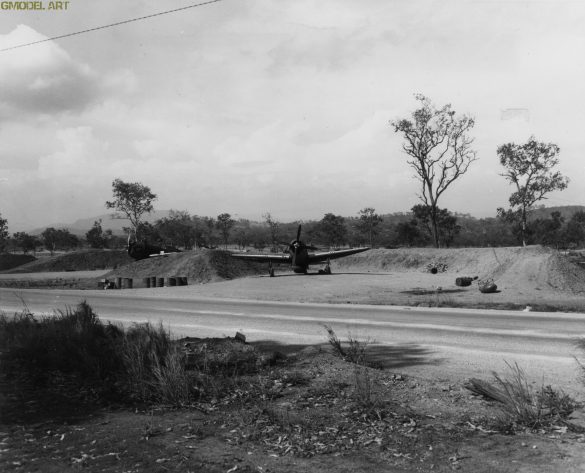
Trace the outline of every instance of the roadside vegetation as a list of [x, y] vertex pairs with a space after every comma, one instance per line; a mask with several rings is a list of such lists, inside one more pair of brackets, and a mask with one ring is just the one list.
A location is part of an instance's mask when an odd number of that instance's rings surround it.
[[528, 429], [532, 430], [558, 428], [562, 426], [576, 430], [583, 431], [582, 427], [578, 427], [569, 422], [568, 418], [578, 406], [577, 402], [568, 395], [550, 385], [542, 386], [536, 389], [528, 382], [524, 370], [517, 364], [507, 364], [508, 368], [507, 376], [502, 376], [497, 373], [493, 372], [493, 382], [472, 378], [466, 384], [466, 388], [490, 400], [495, 401], [498, 410], [491, 427], [502, 433], [513, 433], [523, 429]]
[[[216, 375], [229, 371], [229, 376], [236, 376], [247, 370], [256, 370], [255, 362], [232, 366], [229, 356], [220, 359], [208, 350], [188, 353], [162, 325], [155, 326], [148, 323], [134, 325], [126, 329], [109, 323], [103, 324], [88, 303], [83, 302], [73, 309], [58, 312], [51, 316], [36, 317], [27, 310], [12, 316], [0, 314], [0, 348], [5, 373], [10, 377], [29, 382], [40, 388], [46, 387], [55, 374], [85, 389], [90, 389], [102, 401], [164, 403], [178, 406], [205, 399], [217, 391], [219, 380]], [[187, 359], [193, 369], [187, 370]]]
[[568, 418], [578, 404], [552, 386], [532, 389], [519, 366], [510, 366], [510, 377], [498, 377], [488, 383], [471, 379], [469, 386], [420, 381], [377, 366], [370, 354], [376, 343], [350, 335], [341, 339], [332, 326], [324, 327], [323, 344], [286, 355], [246, 343], [241, 337], [214, 339], [176, 339], [161, 325], [143, 324], [125, 328], [101, 322], [90, 306], [83, 302], [78, 307], [39, 318], [25, 310], [13, 316], [0, 315], [0, 347], [2, 368], [0, 391], [6, 402], [0, 416], [0, 441], [4, 452], [0, 467], [32, 469], [42, 461], [54, 471], [75, 471], [81, 467], [94, 471], [159, 471], [162, 464], [171, 471], [272, 471], [276, 472], [327, 471], [351, 464], [354, 471], [389, 468], [428, 471], [502, 471], [511, 458], [531, 462], [522, 446], [529, 442], [543, 452], [555, 449], [549, 437], [560, 436], [566, 448], [585, 436]]

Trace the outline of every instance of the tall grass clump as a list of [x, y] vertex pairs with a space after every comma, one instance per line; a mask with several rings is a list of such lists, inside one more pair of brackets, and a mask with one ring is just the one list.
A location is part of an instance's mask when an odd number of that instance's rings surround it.
[[550, 385], [542, 386], [538, 389], [533, 389], [528, 382], [524, 371], [516, 364], [512, 365], [507, 364], [509, 373], [508, 377], [503, 378], [494, 372], [494, 382], [490, 383], [481, 380], [471, 379], [466, 388], [498, 402], [501, 412], [497, 419], [495, 427], [503, 431], [513, 431], [520, 427], [532, 429], [549, 427], [557, 422], [561, 422], [569, 416], [576, 407], [576, 402], [569, 396], [560, 391], [553, 389]]
[[327, 332], [327, 336], [328, 342], [333, 349], [335, 354], [349, 362], [361, 365], [368, 365], [366, 351], [370, 341], [368, 340], [362, 341], [349, 334], [346, 341], [341, 341], [331, 326], [324, 325], [324, 327]]
[[183, 404], [189, 401], [192, 390], [190, 386], [191, 380], [185, 367], [185, 356], [172, 340], [169, 332], [160, 324], [156, 327], [147, 323], [132, 326], [125, 334], [121, 352], [129, 389], [132, 396], [140, 401], [158, 401], [175, 404]]
[[74, 309], [57, 312], [52, 316], [36, 317], [26, 310], [11, 317], [0, 313], [0, 351], [6, 374], [21, 377], [41, 388], [57, 373], [81, 385], [90, 386], [103, 395], [116, 396], [122, 400], [171, 403], [176, 405], [188, 403], [194, 391], [192, 381], [185, 367], [184, 355], [166, 330], [161, 325], [155, 327], [148, 323], [132, 326], [126, 331], [114, 325], [102, 323], [87, 302], [83, 302]]
[[354, 364], [354, 391], [353, 396], [357, 404], [361, 407], [367, 410], [372, 410], [380, 403], [374, 394], [374, 384], [371, 375], [366, 353], [370, 340], [362, 341], [349, 334], [346, 341], [340, 340], [334, 330], [329, 325], [323, 325], [327, 333], [327, 339], [335, 354], [345, 360]]
[[37, 318], [26, 310], [12, 317], [4, 315], [0, 318], [0, 344], [8, 373], [25, 372], [38, 381], [56, 371], [66, 374], [76, 375], [84, 378], [104, 381], [119, 373], [120, 366], [117, 354], [116, 341], [122, 337], [123, 332], [118, 328], [110, 324], [102, 324], [90, 306], [83, 301], [75, 310], [60, 311], [51, 316]]

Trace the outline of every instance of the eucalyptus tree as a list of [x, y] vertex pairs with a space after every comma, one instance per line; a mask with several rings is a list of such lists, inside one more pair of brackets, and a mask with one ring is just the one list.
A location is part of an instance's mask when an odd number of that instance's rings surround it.
[[420, 94], [416, 94], [415, 98], [420, 102], [420, 107], [413, 112], [411, 118], [400, 119], [391, 122], [395, 132], [402, 134], [404, 139], [402, 148], [409, 158], [408, 163], [416, 172], [415, 178], [419, 179], [421, 192], [417, 195], [423, 204], [430, 209], [430, 220], [433, 242], [436, 247], [440, 247], [439, 216], [440, 210], [438, 204], [440, 198], [453, 182], [467, 172], [471, 163], [477, 160], [476, 152], [472, 149], [473, 138], [469, 136], [470, 130], [475, 126], [475, 119], [469, 115], [456, 116], [449, 103], [441, 108], [436, 108], [430, 99]]
[[502, 145], [496, 150], [501, 164], [506, 169], [501, 175], [516, 188], [509, 198], [510, 210], [498, 208], [498, 215], [510, 221], [515, 221], [519, 223], [522, 243], [526, 247], [527, 225], [527, 216], [532, 206], [537, 202], [546, 199], [546, 195], [553, 191], [566, 189], [570, 180], [554, 169], [558, 164], [559, 147], [555, 144], [539, 142], [532, 136], [527, 143], [519, 145], [514, 143], [509, 143]]

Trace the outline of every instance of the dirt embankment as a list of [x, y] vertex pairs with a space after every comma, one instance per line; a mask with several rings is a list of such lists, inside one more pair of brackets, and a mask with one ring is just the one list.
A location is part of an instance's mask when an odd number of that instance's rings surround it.
[[116, 268], [128, 264], [132, 261], [125, 250], [83, 250], [54, 256], [40, 260], [35, 260], [6, 271], [5, 274], [14, 274], [46, 272], [85, 271], [102, 270], [110, 268]]
[[[585, 310], [585, 267], [577, 263], [585, 257], [572, 258], [558, 251], [538, 246], [530, 247], [434, 249], [428, 248], [377, 249], [332, 261], [333, 274], [313, 277], [319, 267], [311, 267], [309, 276], [295, 275], [284, 265], [277, 267], [278, 277], [268, 278], [266, 265], [233, 259], [228, 252], [216, 250], [194, 250], [135, 262], [122, 253], [119, 258], [126, 263], [107, 273], [84, 275], [79, 271], [62, 275], [48, 272], [45, 279], [15, 274], [34, 270], [77, 269], [103, 267], [103, 263], [90, 262], [79, 264], [87, 259], [104, 258], [104, 252], [77, 254], [73, 261], [70, 254], [42, 264], [35, 262], [0, 276], [0, 285], [12, 287], [63, 287], [85, 289], [96, 289], [101, 278], [133, 278], [133, 288], [149, 287], [146, 278], [187, 278], [189, 287], [181, 289], [192, 295], [241, 298], [245, 299], [320, 302], [339, 302], [373, 304], [523, 309], [529, 306], [535, 310], [561, 310], [581, 312]], [[456, 287], [455, 280], [462, 276], [477, 276], [480, 280], [493, 279], [499, 288], [495, 294], [480, 294], [476, 281], [469, 287]], [[438, 274], [430, 274], [429, 267], [439, 268]], [[157, 287], [157, 294], [161, 294], [167, 289]]]
[[198, 284], [233, 279], [267, 272], [266, 268], [261, 264], [231, 258], [230, 253], [225, 251], [201, 249], [170, 254], [163, 257], [157, 257], [136, 261], [107, 273], [104, 277], [111, 279], [116, 277], [141, 279], [155, 276], [160, 278], [173, 277], [187, 277], [189, 284]]
[[550, 289], [577, 294], [585, 294], [585, 269], [575, 263], [566, 255], [555, 250], [539, 246], [524, 247], [435, 249], [431, 248], [406, 248], [391, 250], [378, 249], [355, 255], [336, 261], [336, 267], [340, 270], [351, 270], [425, 273], [428, 267], [433, 265], [445, 270], [444, 272], [455, 276], [476, 276], [480, 279], [493, 279], [503, 286], [514, 287], [519, 285], [541, 289]]
[[9, 270], [16, 267], [21, 266], [25, 264], [36, 260], [35, 256], [29, 255], [5, 253], [7, 254], [0, 254], [0, 272]]

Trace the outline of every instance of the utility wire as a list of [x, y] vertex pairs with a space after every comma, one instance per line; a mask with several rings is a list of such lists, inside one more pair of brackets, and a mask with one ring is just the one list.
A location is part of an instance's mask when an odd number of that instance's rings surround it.
[[144, 16], [121, 21], [114, 23], [84, 30], [48, 38], [28, 43], [18, 45], [2, 49], [0, 51], [1, 52], [17, 49], [55, 40], [83, 34], [122, 25], [172, 13], [216, 3], [223, 0], [211, 0], [174, 9], [160, 12]]

